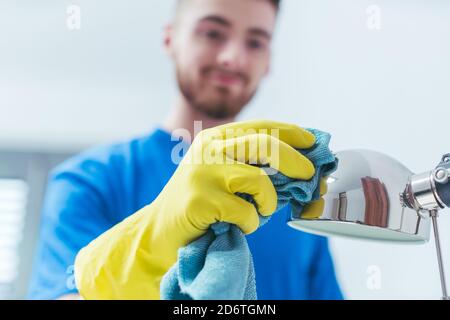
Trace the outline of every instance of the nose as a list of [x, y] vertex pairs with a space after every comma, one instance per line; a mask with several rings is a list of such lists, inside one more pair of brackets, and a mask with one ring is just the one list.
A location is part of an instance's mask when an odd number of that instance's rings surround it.
[[238, 71], [242, 69], [245, 65], [247, 60], [247, 55], [245, 49], [242, 44], [238, 41], [229, 41], [222, 49], [219, 53], [217, 57], [219, 65], [223, 68], [227, 70], [234, 71]]

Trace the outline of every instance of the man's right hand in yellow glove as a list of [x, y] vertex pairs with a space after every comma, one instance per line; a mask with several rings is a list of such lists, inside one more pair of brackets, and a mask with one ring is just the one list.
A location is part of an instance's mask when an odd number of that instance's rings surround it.
[[[295, 125], [268, 121], [250, 121], [229, 124], [205, 130], [198, 134], [173, 176], [158, 196], [152, 203], [126, 219], [93, 241], [78, 253], [75, 264], [75, 277], [78, 290], [84, 299], [160, 299], [160, 279], [176, 261], [178, 249], [185, 246], [205, 233], [211, 224], [221, 221], [237, 225], [246, 234], [254, 232], [259, 226], [258, 210], [261, 215], [270, 215], [276, 210], [277, 198], [275, 189], [265, 171], [252, 164], [267, 165], [289, 177], [305, 180], [309, 180], [315, 173], [314, 167], [310, 161], [294, 149], [310, 148], [315, 142], [315, 136]], [[234, 193], [244, 193], [252, 195], [257, 205], [258, 212], [254, 206]]]

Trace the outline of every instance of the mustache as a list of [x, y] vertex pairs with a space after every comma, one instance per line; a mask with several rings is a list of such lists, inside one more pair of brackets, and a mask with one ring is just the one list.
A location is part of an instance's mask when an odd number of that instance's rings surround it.
[[210, 66], [206, 66], [208, 67], [204, 67], [201, 72], [203, 74], [201, 75], [206, 75], [214, 71], [216, 71], [228, 76], [231, 76], [239, 78], [246, 83], [249, 81], [249, 77], [246, 73], [242, 72], [237, 72], [231, 71], [218, 67]]

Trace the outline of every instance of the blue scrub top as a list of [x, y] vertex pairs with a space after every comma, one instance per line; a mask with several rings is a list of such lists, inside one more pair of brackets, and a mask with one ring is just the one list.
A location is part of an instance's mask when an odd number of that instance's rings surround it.
[[[180, 147], [180, 141], [172, 141], [170, 133], [158, 128], [149, 135], [125, 142], [93, 148], [66, 161], [54, 169], [50, 175], [42, 214], [40, 238], [34, 264], [28, 295], [32, 299], [54, 299], [66, 294], [77, 292], [74, 281], [73, 268], [75, 257], [78, 251], [98, 236], [154, 200], [173, 174], [177, 166], [172, 160], [172, 152]], [[258, 299], [343, 299], [336, 277], [326, 238], [297, 231], [286, 225], [289, 214], [289, 205], [275, 213], [269, 223], [247, 237], [248, 243], [254, 259]]]

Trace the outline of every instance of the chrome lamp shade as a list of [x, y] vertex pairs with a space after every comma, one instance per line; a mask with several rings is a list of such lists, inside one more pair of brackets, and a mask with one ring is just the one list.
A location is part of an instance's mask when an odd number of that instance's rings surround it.
[[382, 153], [368, 150], [356, 149], [343, 151], [335, 154], [339, 161], [338, 168], [327, 180], [328, 192], [323, 196], [324, 202], [323, 210], [313, 215], [309, 213], [304, 215], [292, 209], [291, 215], [288, 225], [296, 229], [310, 233], [328, 236], [332, 235], [379, 241], [412, 244], [426, 243], [430, 239], [431, 223], [433, 227], [443, 297], [444, 301], [450, 299], [447, 293], [437, 220], [439, 210], [450, 206], [450, 154], [444, 155], [439, 165], [433, 170], [419, 174], [415, 174], [398, 161]]
[[334, 235], [374, 240], [413, 243], [423, 243], [429, 240], [430, 234], [430, 218], [404, 205], [402, 201], [402, 196], [409, 179], [413, 173], [398, 161], [388, 156], [378, 152], [367, 150], [348, 150], [337, 153], [336, 157], [339, 159], [338, 169], [327, 179], [328, 191], [324, 197], [325, 203], [324, 210], [320, 216], [303, 218], [301, 212], [291, 212], [291, 219], [288, 223], [291, 227], [311, 233], [322, 235]]

